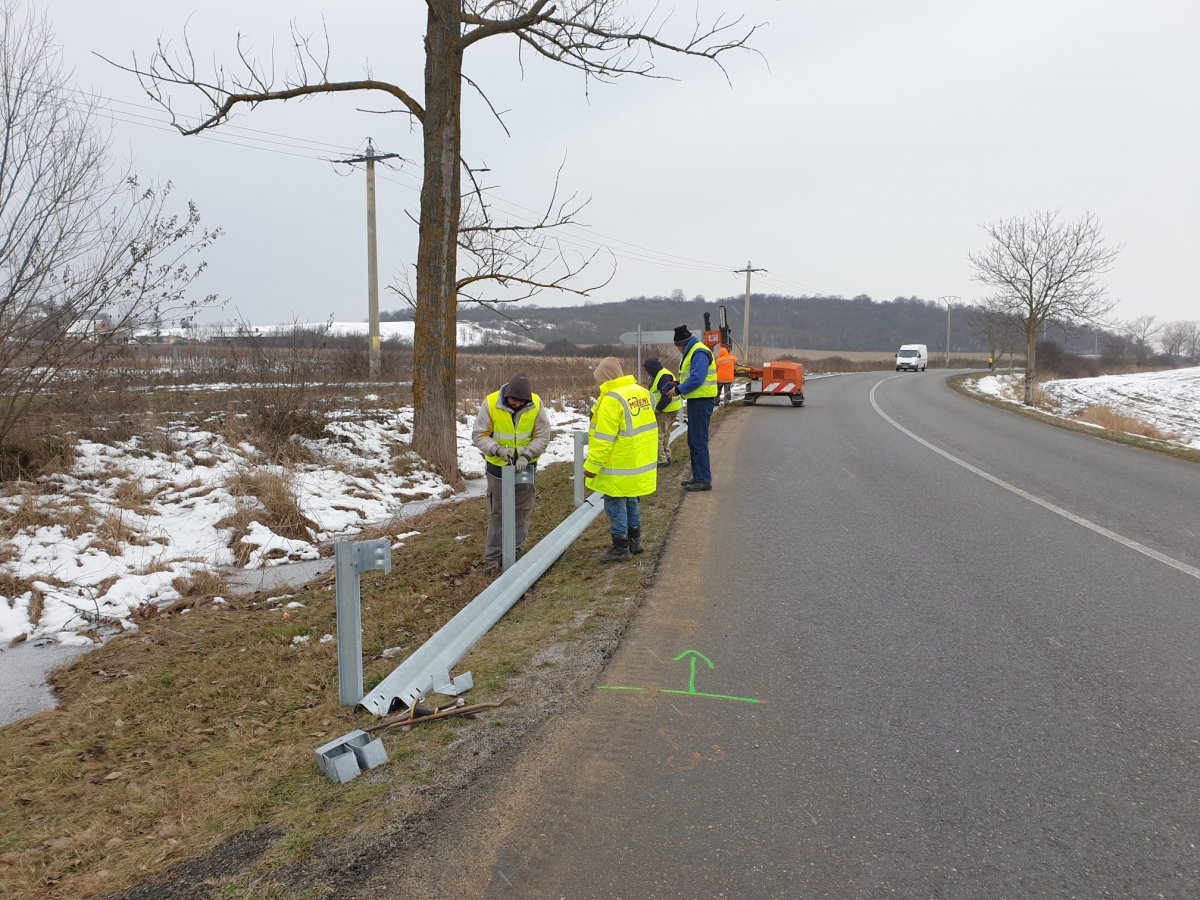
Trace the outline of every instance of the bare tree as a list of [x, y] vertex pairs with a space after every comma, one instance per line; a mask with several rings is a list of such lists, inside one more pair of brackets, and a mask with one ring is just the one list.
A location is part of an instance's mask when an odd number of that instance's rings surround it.
[[1022, 331], [1021, 321], [997, 298], [990, 297], [969, 307], [969, 319], [973, 331], [983, 338], [988, 347], [989, 356], [997, 363], [1003, 355], [1008, 354], [1011, 368], [1013, 354]]
[[1181, 356], [1188, 347], [1190, 328], [1194, 323], [1182, 320], [1178, 320], [1165, 324], [1162, 328], [1159, 335], [1159, 340], [1164, 353], [1171, 356]]
[[[698, 22], [679, 41], [664, 37], [667, 21], [655, 5], [641, 22], [625, 10], [625, 0], [426, 0], [424, 100], [397, 84], [372, 77], [338, 80], [331, 77], [327, 39], [322, 50], [293, 29], [295, 67], [278, 78], [272, 69], [252, 59], [240, 37], [237, 48], [240, 69], [234, 74], [218, 64], [207, 78], [200, 75], [186, 37], [179, 52], [161, 43], [146, 67], [132, 64], [149, 93], [170, 111], [172, 87], [181, 86], [197, 90], [210, 110], [195, 121], [175, 123], [187, 135], [221, 125], [237, 107], [322, 94], [369, 92], [391, 99], [422, 129], [424, 170], [420, 202], [414, 345], [414, 448], [444, 477], [458, 479], [455, 434], [456, 308], [460, 289], [477, 284], [480, 273], [461, 275], [458, 264], [462, 205], [461, 103], [464, 82], [489, 102], [480, 87], [463, 74], [465, 53], [486, 39], [506, 36], [515, 38], [519, 53], [533, 53], [584, 73], [588, 82], [610, 82], [629, 74], [656, 78], [655, 54], [665, 50], [716, 62], [727, 51], [746, 47], [755, 28], [742, 28], [740, 18], [719, 17], [708, 26]], [[533, 274], [527, 287], [562, 286], [556, 279]], [[468, 253], [486, 260], [490, 252], [471, 244]], [[467, 229], [481, 225], [469, 219]]]
[[1200, 358], [1200, 321], [1194, 320], [1190, 320], [1186, 322], [1186, 354], [1189, 358], [1194, 359]]
[[91, 363], [145, 322], [168, 320], [214, 298], [188, 302], [184, 291], [205, 265], [191, 262], [219, 233], [200, 229], [198, 209], [190, 203], [185, 214], [168, 215], [165, 206], [171, 187], [145, 187], [128, 171], [110, 163], [108, 134], [99, 127], [94, 106], [73, 92], [47, 17], [12, 0], [0, 4], [0, 370], [0, 442], [4, 441], [35, 399], [77, 368]]
[[1156, 321], [1156, 317], [1152, 315], [1143, 315], [1124, 323], [1122, 331], [1131, 339], [1136, 359], [1139, 365], [1146, 363], [1153, 351], [1153, 342], [1161, 331], [1163, 326]]
[[1039, 329], [1048, 318], [1070, 322], [1095, 321], [1113, 307], [1097, 277], [1110, 270], [1121, 248], [1107, 246], [1099, 222], [1093, 214], [1087, 212], [1076, 221], [1060, 221], [1058, 211], [1046, 211], [1019, 218], [1004, 219], [982, 226], [991, 242], [984, 250], [969, 255], [973, 279], [996, 290], [995, 299], [1002, 308], [1021, 318], [1026, 342], [1025, 404], [1032, 405], [1036, 372], [1036, 349]]

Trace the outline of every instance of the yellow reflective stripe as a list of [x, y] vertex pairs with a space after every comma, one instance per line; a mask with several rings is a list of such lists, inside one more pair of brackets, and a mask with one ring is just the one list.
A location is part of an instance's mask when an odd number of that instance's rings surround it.
[[636, 428], [631, 431], [622, 432], [622, 436], [635, 436], [644, 432], [658, 430], [657, 422], [653, 422]]
[[629, 476], [641, 474], [657, 469], [657, 461], [637, 468], [603, 468], [600, 474], [608, 475]]
[[589, 436], [595, 439], [614, 443], [618, 436], [604, 433], [595, 432]]

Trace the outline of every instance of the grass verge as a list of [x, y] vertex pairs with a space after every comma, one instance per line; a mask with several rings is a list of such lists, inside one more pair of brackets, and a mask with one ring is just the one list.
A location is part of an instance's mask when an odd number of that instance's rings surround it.
[[[1200, 451], [1159, 439], [1115, 429], [1099, 423], [1089, 424], [1051, 415], [1036, 409], [1009, 403], [992, 396], [973, 390], [967, 383], [994, 373], [983, 372], [958, 375], [947, 380], [950, 386], [961, 394], [1019, 415], [1038, 420], [1067, 430], [1102, 438], [1118, 443], [1150, 450], [1192, 462], [1200, 462]], [[1117, 421], [1109, 417], [1106, 421], [1110, 426]]]
[[[479, 740], [509, 725], [507, 711], [473, 720], [453, 719], [385, 737], [390, 763], [346, 785], [333, 785], [316, 771], [313, 748], [374, 719], [337, 705], [336, 643], [320, 639], [336, 630], [332, 574], [281, 603], [262, 598], [218, 604], [199, 600], [192, 607], [145, 620], [138, 632], [116, 638], [53, 675], [61, 706], [0, 729], [0, 893], [6, 896], [89, 897], [113, 894], [151, 880], [172, 867], [239, 840], [260, 845], [246, 860], [209, 869], [203, 883], [217, 896], [267, 896], [273, 890], [271, 873], [308, 857], [316, 847], [349, 831], [378, 836], [421, 814], [445, 787], [443, 774]], [[636, 606], [680, 495], [674, 467], [643, 507], [647, 552], [638, 562], [606, 567], [596, 559], [609, 540], [603, 515], [462, 663], [475, 675], [474, 701], [502, 697], [532, 669], [558, 664], [546, 648], [568, 645], [590, 631], [625, 622]], [[486, 525], [482, 499], [435, 509], [397, 529], [422, 532], [395, 553], [393, 574], [370, 573], [362, 580], [365, 681], [371, 687], [488, 584], [481, 565]], [[561, 522], [573, 507], [569, 466], [554, 466], [540, 473], [531, 542]]]

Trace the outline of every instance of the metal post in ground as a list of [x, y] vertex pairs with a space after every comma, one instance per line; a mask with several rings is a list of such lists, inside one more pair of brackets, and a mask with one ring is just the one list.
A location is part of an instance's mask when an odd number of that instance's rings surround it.
[[335, 568], [339, 703], [344, 706], [355, 706], [364, 696], [363, 684], [360, 574], [373, 568], [391, 572], [391, 546], [387, 539], [360, 542], [342, 541], [335, 544]]
[[502, 545], [502, 568], [505, 572], [513, 565], [516, 559], [515, 552], [515, 532], [516, 528], [515, 495], [515, 471], [512, 466], [506, 465], [501, 467]]
[[586, 491], [583, 466], [586, 455], [586, 448], [588, 440], [588, 432], [576, 431], [573, 433], [574, 445], [574, 505], [577, 509], [583, 504]]
[[513, 466], [501, 466], [501, 506], [502, 570], [506, 571], [516, 562], [516, 486], [521, 485], [532, 485], [534, 481], [534, 468], [527, 468], [525, 472], [517, 473]]

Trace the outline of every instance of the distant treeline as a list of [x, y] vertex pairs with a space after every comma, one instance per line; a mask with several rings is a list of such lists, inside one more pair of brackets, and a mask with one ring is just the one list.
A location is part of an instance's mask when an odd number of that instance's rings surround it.
[[[754, 293], [751, 298], [751, 336], [753, 345], [803, 349], [890, 352], [903, 343], [925, 343], [933, 350], [945, 350], [947, 315], [945, 305], [915, 297], [900, 297], [880, 303], [863, 294], [849, 299], [839, 296], [790, 296]], [[742, 341], [743, 299], [740, 295], [709, 301], [701, 297], [686, 299], [674, 297], [638, 297], [616, 302], [593, 302], [571, 307], [542, 307], [530, 304], [504, 307], [505, 317], [483, 307], [465, 305], [459, 309], [459, 319], [520, 332], [544, 344], [567, 342], [576, 345], [615, 344], [622, 333], [637, 330], [668, 330], [681, 323], [697, 334], [703, 328], [703, 312], [709, 312], [715, 329], [719, 307], [724, 304], [735, 342]], [[988, 348], [966, 304], [950, 309], [951, 352], [986, 352]], [[1045, 336], [1071, 352], [1090, 353], [1105, 340], [1088, 329], [1074, 330], [1051, 324]], [[409, 309], [382, 314], [385, 321], [411, 318]]]

